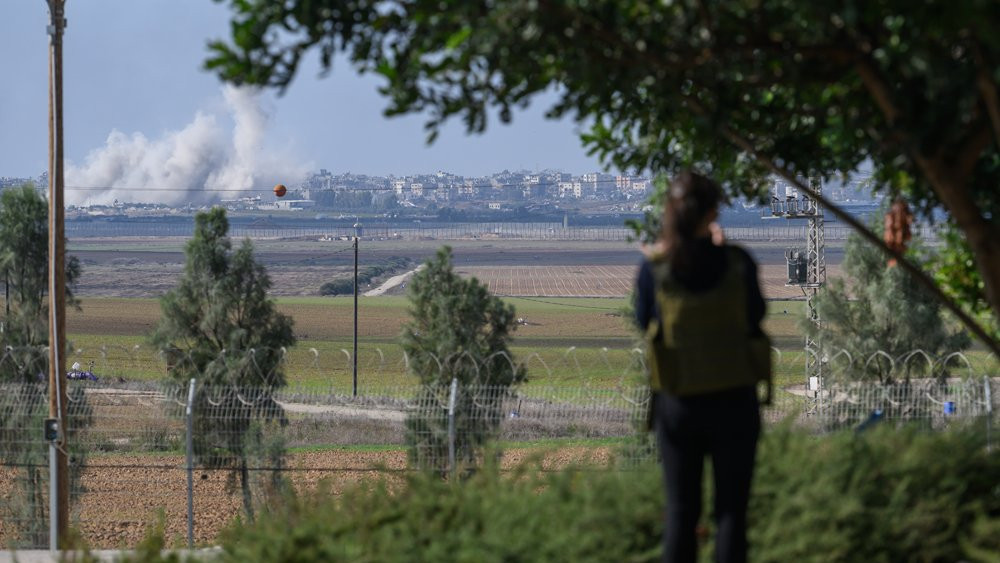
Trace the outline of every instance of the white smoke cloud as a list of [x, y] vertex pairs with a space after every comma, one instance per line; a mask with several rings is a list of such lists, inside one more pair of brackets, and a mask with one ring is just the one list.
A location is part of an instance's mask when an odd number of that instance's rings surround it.
[[90, 152], [79, 166], [68, 164], [66, 174], [66, 201], [72, 205], [108, 205], [117, 200], [123, 202], [162, 203], [171, 205], [202, 204], [254, 194], [244, 192], [253, 189], [266, 189], [276, 183], [292, 184], [304, 178], [312, 165], [295, 161], [294, 157], [265, 148], [268, 118], [257, 93], [251, 89], [226, 86], [221, 93], [233, 124], [231, 132], [221, 123], [218, 115], [199, 111], [185, 127], [151, 140], [141, 133], [126, 134], [113, 129], [103, 146]]

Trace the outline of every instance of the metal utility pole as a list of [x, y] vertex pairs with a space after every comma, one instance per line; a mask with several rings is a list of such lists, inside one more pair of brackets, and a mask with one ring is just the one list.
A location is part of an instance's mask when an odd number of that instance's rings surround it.
[[358, 282], [358, 255], [359, 235], [354, 237], [354, 297], [353, 320], [353, 347], [352, 362], [353, 384], [352, 388], [353, 392], [353, 396], [357, 396], [358, 392], [358, 293], [359, 289]]
[[49, 417], [56, 420], [58, 433], [50, 452], [53, 458], [49, 465], [56, 473], [49, 478], [56, 483], [50, 490], [56, 497], [50, 504], [57, 514], [50, 514], [51, 525], [50, 538], [60, 544], [64, 543], [68, 525], [68, 466], [66, 437], [67, 403], [64, 357], [65, 345], [65, 261], [63, 135], [62, 35], [67, 22], [64, 16], [65, 0], [47, 0], [50, 13], [48, 32], [50, 37], [49, 68], [49, 276], [49, 314], [50, 318], [49, 343]]
[[[822, 323], [815, 300], [820, 288], [824, 286], [826, 279], [824, 215], [817, 201], [806, 196], [773, 193], [771, 207], [772, 215], [764, 218], [807, 219], [807, 246], [804, 256], [797, 250], [791, 250], [786, 253], [788, 265], [788, 286], [797, 286], [801, 288], [806, 298], [806, 317], [819, 329]], [[825, 374], [821, 342], [806, 333], [805, 340], [805, 370], [807, 389], [818, 392], [822, 387]], [[817, 194], [822, 194], [822, 182], [820, 178], [809, 178], [810, 188]]]
[[[820, 289], [826, 281], [825, 244], [824, 219], [822, 211], [814, 200], [810, 202], [813, 212], [808, 219], [806, 256], [807, 260], [807, 278], [803, 290], [806, 296], [807, 318], [817, 327], [817, 336], [822, 326], [822, 321], [816, 305], [816, 298]], [[807, 383], [810, 389], [818, 390], [822, 388], [825, 377], [821, 341], [810, 337], [807, 332], [805, 339], [806, 365]], [[822, 181], [818, 178], [810, 178], [810, 188], [817, 194], [822, 195]]]

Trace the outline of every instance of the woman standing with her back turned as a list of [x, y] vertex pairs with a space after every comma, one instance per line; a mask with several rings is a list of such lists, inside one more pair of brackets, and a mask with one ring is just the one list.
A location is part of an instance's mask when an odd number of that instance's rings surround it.
[[647, 255], [637, 278], [636, 322], [646, 332], [652, 393], [651, 422], [659, 443], [664, 472], [667, 501], [663, 560], [671, 563], [694, 562], [697, 558], [696, 529], [702, 510], [702, 475], [705, 456], [711, 456], [714, 482], [714, 514], [717, 527], [715, 555], [718, 562], [741, 562], [747, 558], [746, 515], [760, 422], [756, 383], [770, 378], [769, 342], [760, 327], [766, 309], [757, 280], [757, 266], [744, 250], [725, 244], [715, 222], [723, 192], [714, 181], [692, 172], [683, 172], [671, 181], [665, 205], [661, 237], [656, 244], [644, 249]]

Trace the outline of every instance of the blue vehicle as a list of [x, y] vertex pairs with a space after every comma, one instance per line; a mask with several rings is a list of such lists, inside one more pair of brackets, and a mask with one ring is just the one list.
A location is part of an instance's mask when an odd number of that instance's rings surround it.
[[95, 382], [98, 381], [98, 377], [93, 373], [94, 363], [92, 360], [87, 371], [82, 370], [79, 362], [75, 362], [67, 372], [67, 379], [70, 380], [91, 381]]

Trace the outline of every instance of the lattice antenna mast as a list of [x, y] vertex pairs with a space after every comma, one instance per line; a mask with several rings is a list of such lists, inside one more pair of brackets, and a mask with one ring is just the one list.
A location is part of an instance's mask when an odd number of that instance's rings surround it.
[[[806, 299], [807, 318], [816, 326], [816, 338], [811, 337], [807, 332], [805, 339], [806, 369], [807, 382], [810, 389], [818, 390], [822, 387], [825, 374], [821, 343], [818, 339], [821, 333], [822, 323], [816, 304], [816, 298], [820, 289], [826, 282], [825, 242], [824, 221], [822, 209], [812, 202], [814, 213], [808, 218], [807, 243], [807, 282], [803, 289]], [[810, 180], [810, 188], [818, 194], [822, 194], [822, 180], [813, 176]]]
[[[782, 193], [781, 186], [776, 186], [771, 202], [771, 215], [763, 218], [768, 219], [807, 219], [807, 234], [806, 249], [804, 253], [797, 249], [786, 250], [786, 259], [788, 267], [788, 281], [786, 285], [800, 287], [806, 299], [806, 317], [817, 327], [816, 338], [807, 333], [805, 337], [805, 372], [808, 389], [818, 392], [822, 388], [825, 375], [821, 343], [818, 337], [822, 323], [815, 301], [820, 288], [826, 284], [826, 276], [824, 218], [823, 212], [815, 200], [803, 194], [788, 192]], [[822, 178], [814, 177], [809, 180], [811, 189], [822, 195]]]

